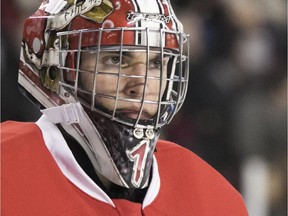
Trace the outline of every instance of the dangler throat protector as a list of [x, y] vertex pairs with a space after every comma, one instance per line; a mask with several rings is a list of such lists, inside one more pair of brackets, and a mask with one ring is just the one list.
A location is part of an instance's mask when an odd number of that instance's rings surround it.
[[143, 188], [147, 186], [152, 165], [153, 158], [153, 154], [155, 147], [157, 141], [161, 130], [146, 129], [138, 128], [134, 128], [109, 119], [101, 115], [94, 112], [91, 112], [90, 118], [94, 123], [110, 155], [113, 162], [117, 168], [121, 177], [127, 185], [125, 187]]

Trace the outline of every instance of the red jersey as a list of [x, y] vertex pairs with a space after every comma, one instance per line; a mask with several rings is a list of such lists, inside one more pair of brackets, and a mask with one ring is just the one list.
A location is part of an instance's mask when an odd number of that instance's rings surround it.
[[[247, 211], [241, 196], [219, 173], [192, 152], [183, 148], [176, 144], [162, 140], [158, 142], [153, 163], [153, 175], [145, 198], [142, 204], [120, 199], [111, 199], [90, 179], [84, 173], [77, 165], [62, 140], [58, 137], [54, 139], [47, 135], [51, 130], [44, 130], [34, 123], [5, 122], [1, 125], [2, 171], [2, 216], [9, 216], [55, 216], [79, 216], [116, 215], [135, 216], [139, 215], [164, 216], [247, 216]], [[68, 154], [63, 154], [58, 149], [66, 150]]]

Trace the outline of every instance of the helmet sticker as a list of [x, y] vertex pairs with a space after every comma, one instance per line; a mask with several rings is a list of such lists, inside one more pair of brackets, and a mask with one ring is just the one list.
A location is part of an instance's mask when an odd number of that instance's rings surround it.
[[[113, 11], [113, 7], [112, 3], [108, 0], [87, 0], [82, 2], [82, 4], [75, 4], [71, 5], [68, 9], [64, 10], [61, 12], [50, 17], [48, 20], [47, 24], [47, 28], [54, 29], [62, 29], [69, 24], [72, 20], [74, 18], [79, 15], [83, 17], [98, 23], [102, 23], [107, 16]], [[45, 11], [49, 12], [53, 6], [57, 7], [58, 4], [56, 4], [52, 0], [48, 5]], [[47, 11], [47, 8], [49, 8], [49, 10]], [[53, 4], [52, 6], [50, 5]]]
[[163, 24], [165, 23], [169, 23], [170, 21], [170, 17], [162, 14], [156, 13], [137, 13], [131, 12], [127, 14], [127, 19], [128, 21], [132, 21], [136, 22], [140, 20], [151, 21], [158, 22]]

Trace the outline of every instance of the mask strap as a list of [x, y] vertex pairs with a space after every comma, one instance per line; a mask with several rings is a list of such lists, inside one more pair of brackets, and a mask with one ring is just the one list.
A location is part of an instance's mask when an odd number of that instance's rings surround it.
[[81, 106], [78, 101], [78, 103], [73, 103], [65, 104], [61, 106], [53, 107], [42, 110], [40, 111], [47, 116], [52, 123], [56, 124], [60, 123], [64, 123], [69, 125], [75, 123], [79, 123], [80, 121], [80, 112], [79, 105]]

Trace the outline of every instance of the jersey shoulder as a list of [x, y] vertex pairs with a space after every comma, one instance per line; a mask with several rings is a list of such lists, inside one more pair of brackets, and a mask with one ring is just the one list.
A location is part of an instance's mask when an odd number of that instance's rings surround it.
[[215, 171], [217, 171], [213, 168], [206, 162], [192, 151], [185, 148], [176, 143], [164, 140], [159, 140], [157, 144], [157, 149], [156, 154], [159, 159], [162, 159], [162, 157], [168, 157], [173, 158], [174, 165], [179, 165], [179, 163], [183, 166], [193, 168], [193, 170], [196, 168], [201, 167], [201, 169], [206, 168], [214, 172]]
[[25, 139], [29, 138], [28, 139], [32, 140], [31, 138], [42, 134], [39, 127], [33, 122], [21, 122], [11, 121], [7, 121], [2, 123], [1, 124], [1, 141], [2, 145], [8, 142], [10, 143], [11, 141], [16, 140], [17, 140], [19, 144], [21, 140]]
[[191, 208], [191, 212], [197, 211], [201, 215], [247, 215], [247, 211], [241, 195], [220, 173], [193, 152], [177, 144], [167, 141], [160, 140], [157, 144], [157, 150], [155, 154], [157, 160], [161, 182], [161, 190], [158, 198], [163, 200], [167, 197], [177, 197], [178, 200], [181, 197], [186, 197], [179, 203], [181, 203], [178, 209], [187, 209]]
[[178, 170], [180, 174], [184, 175], [188, 177], [193, 177], [193, 181], [198, 181], [202, 182], [203, 179], [207, 184], [211, 181], [213, 183], [212, 185], [220, 184], [229, 187], [234, 188], [230, 184], [218, 171], [197, 155], [193, 152], [175, 143], [167, 141], [160, 140], [157, 144], [157, 152], [155, 153], [157, 160], [160, 164], [159, 166], [163, 166], [169, 169]]

